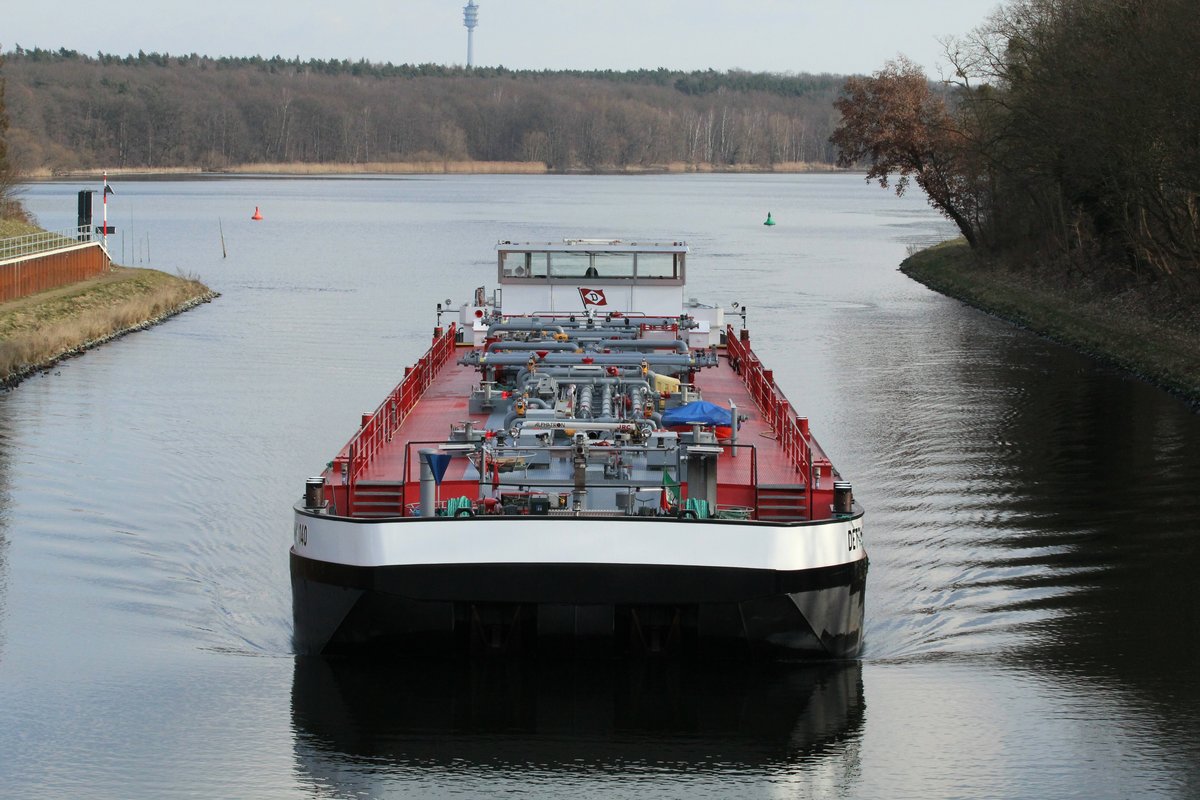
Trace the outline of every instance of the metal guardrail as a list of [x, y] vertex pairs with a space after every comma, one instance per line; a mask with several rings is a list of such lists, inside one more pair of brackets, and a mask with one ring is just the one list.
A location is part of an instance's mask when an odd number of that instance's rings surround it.
[[347, 513], [353, 515], [354, 491], [358, 478], [374, 456], [401, 426], [407, 416], [449, 358], [454, 354], [457, 331], [456, 323], [452, 323], [444, 333], [435, 338], [430, 348], [415, 366], [406, 368], [404, 378], [369, 418], [365, 418], [361, 427], [345, 448], [346, 454]]
[[51, 252], [90, 243], [93, 241], [91, 225], [55, 232], [48, 231], [0, 239], [0, 261]]
[[805, 486], [807, 507], [811, 510], [813, 506], [813, 477], [814, 459], [806, 418], [803, 423], [775, 382], [772, 371], [764, 368], [758, 357], [751, 348], [748, 339], [744, 342], [732, 325], [728, 325], [726, 332], [726, 351], [731, 360], [736, 360], [735, 369], [741, 376], [765, 421], [774, 431], [781, 448], [801, 476]]

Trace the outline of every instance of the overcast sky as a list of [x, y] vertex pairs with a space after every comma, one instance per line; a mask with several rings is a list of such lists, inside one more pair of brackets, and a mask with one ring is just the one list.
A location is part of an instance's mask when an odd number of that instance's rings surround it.
[[[968, 33], [1000, 5], [999, 0], [599, 0], [589, 3], [540, 0], [477, 0], [480, 21], [475, 33], [475, 64], [537, 69], [673, 68], [791, 72], [870, 73], [901, 52], [925, 68], [933, 78], [942, 59], [939, 37]], [[8, 3], [0, 33], [2, 47], [70, 48], [93, 55], [98, 51], [123, 55], [139, 51], [243, 56], [254, 55], [409, 63], [465, 64], [466, 32], [461, 19], [466, 0], [337, 0], [330, 2], [267, 0], [159, 0], [52, 0]]]

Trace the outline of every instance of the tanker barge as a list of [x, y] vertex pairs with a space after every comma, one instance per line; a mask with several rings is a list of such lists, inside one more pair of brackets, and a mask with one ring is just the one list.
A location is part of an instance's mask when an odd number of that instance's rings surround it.
[[607, 240], [569, 240], [553, 243], [498, 243], [496, 290], [481, 287], [457, 310], [439, 304], [432, 345], [373, 413], [363, 414], [357, 431], [294, 506], [294, 537], [290, 557], [297, 652], [330, 653], [376, 648], [418, 654], [437, 652], [593, 655], [702, 654], [834, 659], [856, 658], [861, 648], [867, 566], [861, 507], [829, 458], [752, 349], [744, 308], [727, 325], [725, 309], [684, 301], [689, 248], [684, 242], [638, 243]]

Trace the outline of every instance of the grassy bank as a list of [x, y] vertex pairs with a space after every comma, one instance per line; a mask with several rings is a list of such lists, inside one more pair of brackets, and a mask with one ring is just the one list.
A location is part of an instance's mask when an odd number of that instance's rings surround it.
[[[458, 161], [425, 161], [349, 163], [265, 163], [234, 165], [217, 169], [197, 167], [133, 168], [106, 171], [110, 180], [153, 176], [181, 178], [224, 175], [333, 176], [378, 175], [504, 174], [552, 174], [543, 162], [487, 161], [462, 160]], [[723, 164], [676, 162], [642, 166], [638, 165], [588, 168], [577, 166], [566, 170], [572, 174], [622, 174], [633, 175], [699, 173], [784, 174], [839, 172], [845, 171], [825, 162], [776, 162], [768, 166], [753, 164], [727, 165]], [[100, 178], [101, 170], [78, 170], [65, 173], [42, 168], [28, 171], [24, 177], [32, 180]]]
[[0, 218], [0, 238], [23, 236], [32, 234], [45, 233], [43, 229], [35, 225], [20, 220], [4, 218]]
[[[465, 160], [454, 161], [379, 162], [356, 164], [323, 163], [319, 164], [292, 163], [272, 164], [251, 164], [231, 167], [221, 172], [238, 174], [325, 175], [387, 174], [546, 174], [551, 172], [543, 162], [494, 162]], [[601, 166], [590, 168], [579, 166], [568, 169], [572, 174], [657, 174], [730, 172], [735, 173], [794, 173], [839, 171], [833, 165], [804, 162], [782, 162], [769, 166], [749, 164], [725, 165], [702, 163], [671, 162], [651, 165]]]
[[941, 244], [908, 257], [901, 265], [901, 272], [931, 288], [1129, 371], [1200, 404], [1200, 320], [1191, 308], [1166, 292], [1165, 288], [1130, 290], [1116, 295], [1081, 280], [1066, 281], [1061, 274], [1032, 268], [1017, 269], [1000, 262], [978, 258], [961, 239]]
[[215, 296], [213, 292], [197, 280], [171, 275], [156, 270], [115, 267], [108, 272], [92, 279], [0, 304], [0, 385], [11, 386], [27, 376], [60, 360], [130, 332], [148, 327]]

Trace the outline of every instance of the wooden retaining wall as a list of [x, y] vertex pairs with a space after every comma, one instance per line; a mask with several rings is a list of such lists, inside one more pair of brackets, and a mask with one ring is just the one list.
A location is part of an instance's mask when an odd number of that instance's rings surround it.
[[111, 261], [99, 242], [89, 242], [57, 251], [9, 259], [0, 262], [0, 303], [86, 279], [100, 274], [109, 268]]

